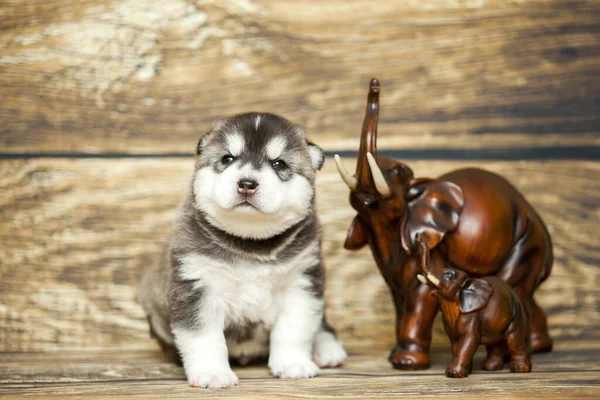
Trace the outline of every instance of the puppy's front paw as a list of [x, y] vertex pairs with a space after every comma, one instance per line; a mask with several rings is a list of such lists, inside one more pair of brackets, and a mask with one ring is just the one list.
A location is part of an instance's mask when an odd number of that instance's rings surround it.
[[334, 335], [328, 332], [322, 332], [317, 334], [314, 345], [313, 359], [319, 367], [323, 368], [340, 366], [339, 365], [348, 357], [341, 343], [336, 339]]
[[215, 368], [215, 369], [196, 372], [188, 376], [188, 381], [192, 387], [213, 388], [227, 388], [238, 384], [239, 382], [238, 378], [234, 372], [228, 367], [226, 368]]
[[317, 375], [319, 371], [318, 367], [308, 356], [299, 354], [285, 354], [284, 354], [269, 358], [269, 365], [272, 375], [279, 378], [289, 378], [294, 379], [311, 378]]

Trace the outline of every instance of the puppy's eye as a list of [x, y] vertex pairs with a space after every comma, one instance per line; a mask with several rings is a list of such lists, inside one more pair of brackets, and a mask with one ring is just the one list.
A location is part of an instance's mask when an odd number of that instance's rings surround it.
[[276, 170], [283, 170], [289, 167], [287, 165], [283, 160], [276, 160], [271, 163], [272, 167]]
[[452, 270], [446, 270], [443, 274], [444, 281], [445, 280], [451, 282], [455, 280], [456, 278], [456, 272]]
[[221, 162], [223, 165], [227, 165], [231, 164], [234, 160], [234, 157], [230, 155], [226, 155], [222, 157]]

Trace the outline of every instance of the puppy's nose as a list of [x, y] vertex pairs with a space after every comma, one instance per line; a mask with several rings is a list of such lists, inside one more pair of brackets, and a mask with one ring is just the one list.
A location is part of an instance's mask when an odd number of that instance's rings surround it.
[[238, 192], [242, 194], [249, 195], [250, 195], [254, 194], [259, 183], [252, 179], [243, 179], [239, 181], [238, 182]]

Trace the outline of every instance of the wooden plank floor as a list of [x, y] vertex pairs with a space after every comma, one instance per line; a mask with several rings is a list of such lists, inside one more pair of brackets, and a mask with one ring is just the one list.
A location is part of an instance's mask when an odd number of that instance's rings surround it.
[[233, 367], [240, 378], [239, 387], [216, 390], [192, 388], [188, 386], [182, 369], [166, 361], [158, 351], [105, 352], [87, 354], [0, 354], [1, 397], [56, 398], [119, 398], [129, 396], [136, 398], [213, 398], [222, 397], [252, 399], [308, 398], [324, 399], [445, 398], [483, 399], [514, 398], [545, 399], [550, 398], [600, 398], [600, 347], [581, 349], [568, 348], [559, 342], [555, 353], [533, 356], [534, 370], [529, 374], [513, 374], [506, 370], [498, 372], [480, 372], [485, 353], [480, 351], [475, 357], [475, 372], [470, 377], [461, 380], [445, 378], [444, 368], [450, 360], [448, 349], [434, 349], [432, 368], [426, 371], [406, 372], [393, 370], [386, 360], [387, 350], [350, 348], [350, 356], [342, 368], [325, 370], [319, 377], [306, 380], [284, 380], [270, 377], [267, 366]]

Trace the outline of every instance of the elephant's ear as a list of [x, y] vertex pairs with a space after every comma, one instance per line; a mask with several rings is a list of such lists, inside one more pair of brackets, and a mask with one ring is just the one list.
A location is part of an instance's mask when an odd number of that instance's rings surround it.
[[470, 313], [486, 307], [493, 293], [493, 288], [490, 283], [482, 279], [478, 279], [468, 278], [463, 284], [460, 290], [459, 297], [459, 309], [461, 313]]
[[368, 243], [368, 239], [366, 234], [365, 227], [357, 215], [352, 221], [350, 228], [349, 227], [347, 238], [344, 245], [345, 248], [351, 250], [357, 250], [361, 248]]
[[402, 246], [410, 255], [415, 245], [415, 238], [417, 234], [421, 234], [430, 250], [436, 247], [441, 241], [446, 233], [455, 229], [459, 221], [459, 217], [464, 205], [464, 196], [462, 190], [455, 184], [449, 181], [420, 178], [412, 181], [407, 192], [406, 208], [400, 228]]

